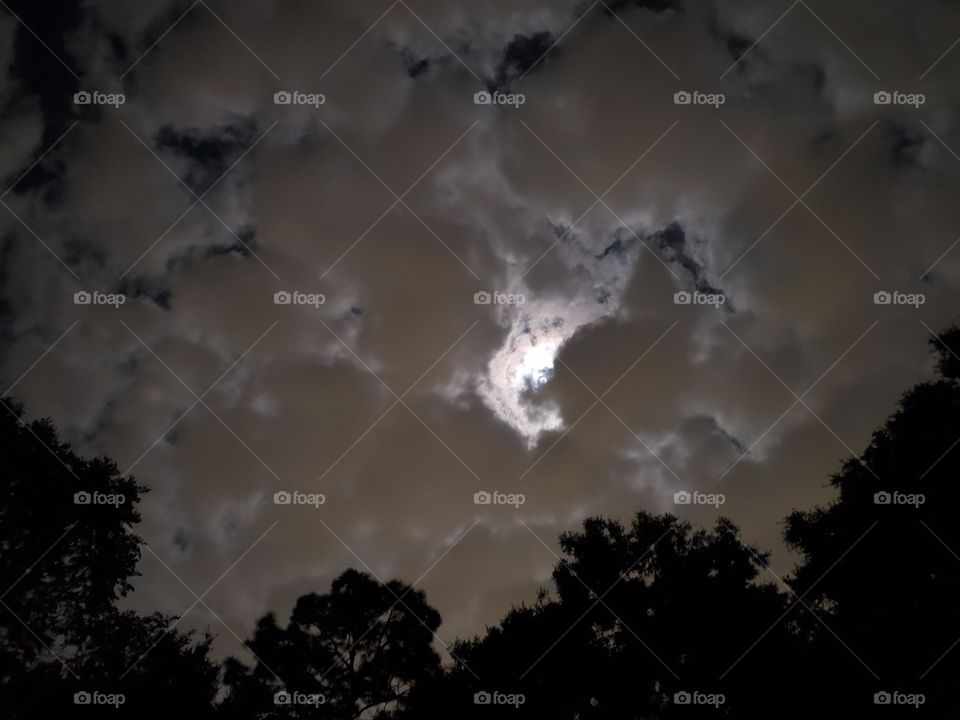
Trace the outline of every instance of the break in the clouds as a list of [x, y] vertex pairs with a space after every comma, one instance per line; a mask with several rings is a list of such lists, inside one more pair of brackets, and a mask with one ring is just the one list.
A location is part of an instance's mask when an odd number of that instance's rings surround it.
[[532, 290], [522, 280], [535, 266], [536, 260], [510, 286], [514, 291], [485, 292], [475, 302], [494, 305], [509, 333], [477, 380], [479, 394], [498, 418], [515, 430], [532, 450], [544, 432], [563, 430], [565, 426], [558, 404], [553, 401], [538, 402], [538, 393], [553, 377], [558, 354], [578, 330], [616, 314], [635, 264], [642, 239], [628, 228], [628, 233], [635, 242], [625, 245], [623, 238], [611, 239], [621, 233], [588, 237], [572, 226], [558, 226], [554, 228], [557, 248], [551, 247], [563, 260], [570, 285], [563, 288]]
[[[0, 13], [3, 324], [3, 377], [31, 414], [52, 416], [83, 452], [109, 455], [153, 489], [143, 504], [143, 533], [152, 550], [198, 594], [243, 556], [207, 600], [241, 637], [267, 608], [281, 608], [351, 565], [420, 583], [444, 617], [443, 637], [466, 636], [534, 595], [556, 559], [544, 545], [591, 513], [625, 517], [640, 507], [710, 522], [716, 509], [672, 504], [677, 491], [721, 492], [749, 542], [779, 548], [779, 518], [828, 497], [825, 479], [891, 410], [900, 392], [928, 374], [925, 339], [955, 319], [960, 278], [957, 121], [960, 8], [944, 2], [842, 3], [447, 1], [190, 3], [86, 0], [49, 12]], [[162, 564], [145, 553], [134, 603], [179, 614], [194, 600]], [[476, 505], [475, 492], [523, 493], [523, 506]], [[323, 504], [274, 504], [276, 491], [324, 495]], [[185, 623], [218, 625], [197, 608]], [[775, 566], [787, 570], [792, 560], [780, 549]], [[924, 305], [898, 302], [922, 293]]]

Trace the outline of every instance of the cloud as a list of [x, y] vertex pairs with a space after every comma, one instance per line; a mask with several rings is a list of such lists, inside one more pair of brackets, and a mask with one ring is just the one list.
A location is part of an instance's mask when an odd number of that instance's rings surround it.
[[[8, 59], [3, 87], [3, 174], [11, 184], [75, 119], [79, 123], [6, 198], [2, 217], [5, 351], [1, 363], [9, 385], [44, 356], [13, 388], [32, 414], [52, 416], [83, 452], [108, 454], [153, 488], [142, 507], [146, 542], [199, 594], [243, 556], [207, 599], [241, 637], [267, 609], [285, 609], [350, 565], [420, 583], [444, 617], [443, 638], [469, 635], [533, 595], [555, 561], [556, 536], [592, 513], [624, 518], [640, 507], [711, 523], [714, 510], [672, 506], [677, 489], [722, 492], [747, 541], [774, 548], [777, 572], [790, 569], [776, 522], [792, 509], [826, 500], [825, 479], [892, 409], [902, 389], [929, 376], [927, 333], [954, 321], [960, 266], [950, 250], [960, 226], [955, 200], [960, 170], [954, 75], [960, 55], [946, 54], [959, 10], [938, 2], [877, 11], [873, 3], [797, 6], [765, 35], [784, 10], [764, 3], [611, 3], [614, 13], [576, 3], [527, 0], [464, 5], [444, 2], [388, 3], [266, 3], [233, 7], [154, 3], [141, 15], [116, 2], [86, 2], [87, 20], [60, 28], [83, 87], [123, 88], [128, 101], [119, 109], [51, 105]], [[179, 614], [193, 599], [161, 565], [145, 554], [132, 604]], [[126, 292], [131, 299], [119, 309], [73, 304], [78, 289]], [[873, 293], [883, 289], [927, 293], [922, 309], [873, 305]], [[473, 94], [490, 86], [526, 95], [521, 108], [473, 105]], [[923, 107], [874, 105], [873, 94], [882, 89], [925, 93]], [[321, 508], [273, 505], [279, 489], [325, 494]], [[473, 504], [479, 490], [526, 494], [521, 509]], [[673, 303], [679, 291], [725, 294], [724, 309]], [[325, 94], [320, 107], [273, 104], [280, 89]], [[725, 94], [723, 106], [673, 104], [681, 90]], [[323, 304], [275, 305], [275, 292], [323, 294]], [[30, 44], [31, 34], [4, 16], [0, 33]], [[474, 303], [481, 291], [523, 297], [524, 302]], [[220, 651], [241, 652], [224, 630]], [[218, 623], [198, 612], [192, 623]]]

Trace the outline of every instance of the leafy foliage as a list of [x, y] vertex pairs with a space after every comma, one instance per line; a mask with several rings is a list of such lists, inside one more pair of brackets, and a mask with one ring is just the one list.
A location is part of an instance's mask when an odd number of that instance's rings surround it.
[[[766, 569], [768, 555], [744, 543], [734, 523], [722, 518], [710, 529], [696, 529], [670, 515], [637, 514], [629, 526], [607, 518], [589, 518], [580, 530], [563, 534], [551, 584], [532, 605], [515, 606], [496, 627], [452, 647], [453, 663], [444, 668], [434, 646], [441, 619], [422, 593], [397, 580], [384, 583], [352, 569], [335, 578], [328, 593], [301, 596], [285, 627], [270, 613], [260, 619], [248, 644], [252, 665], [230, 658], [220, 667], [209, 658], [212, 637], [177, 632], [170, 617], [121, 611], [116, 603], [129, 592], [143, 541], [133, 532], [144, 488], [106, 459], [82, 459], [60, 442], [50, 421], [24, 422], [22, 408], [10, 400], [0, 423], [0, 448], [6, 473], [0, 496], [0, 698], [8, 717], [103, 716], [103, 709], [73, 705], [73, 692], [91, 688], [123, 693], [129, 700], [110, 717], [165, 718], [176, 711], [231, 720], [301, 717], [342, 719], [531, 718], [574, 720], [676, 718], [695, 714], [737, 718], [808, 718], [822, 711], [869, 717], [886, 709], [872, 703], [877, 692], [924, 693], [922, 712], [910, 716], [956, 717], [960, 704], [952, 682], [960, 671], [960, 570], [960, 526], [955, 521], [960, 491], [960, 329], [952, 328], [934, 341], [938, 377], [905, 393], [895, 413], [876, 431], [862, 456], [849, 459], [831, 479], [838, 496], [829, 506], [794, 512], [785, 520], [785, 539], [802, 560], [785, 583]], [[724, 699], [714, 709], [677, 704], [677, 694], [693, 690]], [[75, 492], [124, 497], [115, 504], [77, 504]], [[277, 704], [277, 693], [293, 693], [322, 702]]]

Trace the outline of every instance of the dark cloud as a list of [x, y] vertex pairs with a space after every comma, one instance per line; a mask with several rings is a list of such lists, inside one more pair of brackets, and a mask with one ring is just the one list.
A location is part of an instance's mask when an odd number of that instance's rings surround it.
[[[682, 488], [721, 492], [748, 541], [774, 549], [776, 571], [792, 567], [776, 524], [787, 512], [829, 498], [824, 480], [890, 411], [901, 391], [930, 373], [925, 339], [955, 318], [960, 266], [951, 248], [960, 227], [956, 74], [960, 54], [949, 53], [960, 10], [946, 3], [920, 2], [905, 11], [866, 2], [800, 4], [771, 29], [786, 8], [757, 3], [608, 2], [611, 14], [573, 1], [520, 0], [470, 4], [423, 0], [406, 4], [281, 2], [196, 5], [95, 0], [54, 13], [26, 7], [20, 17], [49, 47], [8, 14], [0, 17], [6, 73], [1, 90], [0, 171], [8, 187], [39, 159], [0, 207], [4, 378], [14, 385], [30, 414], [52, 416], [82, 452], [109, 455], [153, 489], [143, 502], [143, 536], [192, 588], [207, 587], [275, 522], [279, 523], [210, 596], [209, 602], [242, 637], [266, 609], [284, 609], [362, 558], [376, 573], [414, 580], [449, 550], [421, 584], [444, 618], [443, 637], [466, 636], [534, 595], [555, 560], [520, 520], [548, 543], [592, 513], [625, 518], [641, 507], [711, 524], [717, 512], [672, 504]], [[179, 614], [192, 602], [163, 567], [145, 556], [133, 604]], [[124, 106], [79, 110], [71, 101], [78, 88], [127, 93]], [[326, 495], [321, 509], [274, 505], [273, 493], [286, 488]], [[520, 107], [474, 105], [473, 98], [488, 85], [525, 95]], [[525, 493], [519, 510], [474, 505], [478, 490]], [[874, 292], [926, 292], [922, 308], [874, 305]], [[124, 292], [128, 301], [120, 307], [74, 305], [74, 292]], [[874, 104], [880, 90], [925, 93], [920, 108]], [[674, 304], [676, 292], [724, 294], [725, 308]], [[725, 94], [721, 107], [673, 102], [682, 91]], [[275, 92], [324, 94], [323, 104], [275, 105]], [[274, 304], [283, 292], [323, 297], [323, 302]]]

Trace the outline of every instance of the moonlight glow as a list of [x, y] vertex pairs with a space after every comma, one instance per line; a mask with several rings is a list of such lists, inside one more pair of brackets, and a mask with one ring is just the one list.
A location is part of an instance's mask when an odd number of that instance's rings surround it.
[[518, 320], [504, 345], [492, 358], [488, 367], [488, 376], [482, 380], [479, 389], [480, 394], [498, 417], [516, 430], [525, 439], [528, 446], [533, 448], [541, 432], [559, 429], [564, 426], [559, 408], [552, 402], [534, 405], [526, 394], [540, 390], [552, 377], [556, 356], [566, 338], [558, 331], [537, 333]]

